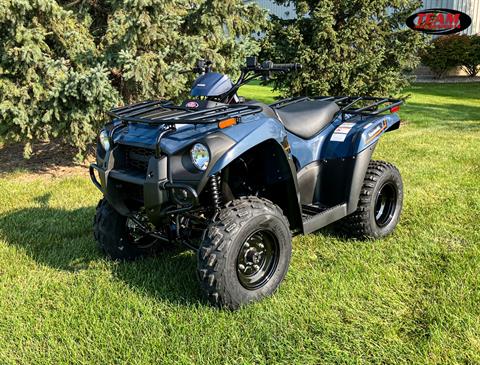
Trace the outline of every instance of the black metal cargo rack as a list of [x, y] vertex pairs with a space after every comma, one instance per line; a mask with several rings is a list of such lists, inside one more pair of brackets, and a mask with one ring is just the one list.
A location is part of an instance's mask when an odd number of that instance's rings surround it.
[[352, 115], [373, 116], [389, 111], [391, 112], [396, 111], [396, 107], [398, 107], [405, 102], [400, 99], [386, 98], [363, 96], [319, 96], [315, 97], [296, 97], [283, 99], [270, 105], [273, 108], [281, 108], [296, 103], [308, 100], [333, 101], [340, 107], [339, 113], [342, 113], [342, 119], [344, 119], [346, 114]]
[[175, 105], [169, 101], [155, 100], [157, 101], [146, 101], [113, 109], [107, 113], [113, 119], [119, 119], [123, 121], [130, 122], [154, 124], [204, 124], [215, 123], [230, 118], [236, 118], [258, 113], [262, 111], [262, 107], [254, 105], [223, 105], [201, 110], [197, 110]]

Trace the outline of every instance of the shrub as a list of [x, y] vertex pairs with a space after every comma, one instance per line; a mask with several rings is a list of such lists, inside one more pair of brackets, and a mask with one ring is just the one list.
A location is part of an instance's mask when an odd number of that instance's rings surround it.
[[478, 74], [480, 66], [480, 35], [474, 35], [468, 36], [464, 35], [466, 36], [461, 36], [465, 39], [464, 43], [465, 47], [462, 51], [464, 52], [462, 56], [462, 61], [461, 63], [466, 72], [472, 77], [476, 76]]
[[308, 94], [312, 95], [335, 94], [378, 94], [387, 95], [399, 92], [400, 88], [408, 83], [406, 72], [414, 69], [419, 61], [418, 53], [425, 45], [425, 37], [421, 34], [405, 27], [405, 19], [420, 5], [418, 1], [402, 0], [392, 2], [381, 0], [366, 0], [348, 1], [326, 0], [307, 1], [301, 0], [277, 0], [281, 4], [292, 3], [295, 7], [297, 18], [291, 20], [273, 19], [273, 27], [265, 41], [265, 54], [277, 62], [294, 61], [302, 63], [304, 67], [301, 73], [278, 76], [275, 80], [275, 86], [286, 94]]
[[448, 71], [454, 67], [461, 66], [463, 63], [466, 55], [469, 51], [470, 44], [470, 40], [468, 36], [460, 35], [450, 35], [448, 36], [441, 36], [432, 41], [431, 47], [426, 50], [422, 55], [422, 63], [429, 67], [436, 77], [440, 78], [444, 76]]
[[250, 35], [265, 24], [265, 15], [256, 5], [246, 4], [241, 0], [227, 0], [220, 2], [212, 0], [83, 0], [5, 0], [0, 2], [0, 121], [0, 134], [8, 141], [19, 141], [25, 143], [25, 155], [31, 153], [30, 142], [58, 137], [78, 148], [80, 158], [104, 121], [104, 112], [116, 104], [147, 98], [177, 98], [186, 93], [191, 76], [177, 72], [191, 67], [198, 58], [211, 58], [221, 71], [233, 72], [246, 55], [258, 52], [258, 45]]
[[471, 77], [476, 76], [479, 70], [480, 60], [480, 36], [476, 35], [469, 36], [467, 35], [452, 35], [448, 36], [443, 36], [436, 39], [432, 42], [432, 47], [422, 55], [422, 62], [432, 70], [437, 77], [441, 77], [445, 75], [447, 71], [454, 67], [462, 66]]

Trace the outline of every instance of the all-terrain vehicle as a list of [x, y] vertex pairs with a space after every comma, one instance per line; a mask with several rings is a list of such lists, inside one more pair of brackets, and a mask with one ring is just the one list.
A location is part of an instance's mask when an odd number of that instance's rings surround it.
[[200, 61], [193, 71], [200, 74], [191, 88], [191, 98], [178, 105], [164, 100], [147, 101], [114, 109], [109, 112], [111, 119], [100, 133], [95, 164], [90, 165], [91, 179], [104, 195], [97, 207], [94, 223], [94, 234], [100, 248], [114, 259], [131, 259], [151, 253], [177, 241], [198, 252], [198, 278], [205, 294], [213, 304], [233, 309], [271, 294], [285, 277], [291, 257], [292, 235], [307, 234], [335, 222], [347, 234], [358, 237], [379, 238], [391, 233], [399, 221], [403, 196], [402, 180], [399, 171], [389, 163], [370, 160], [381, 134], [400, 127], [398, 110], [403, 101], [389, 98], [346, 96], [292, 97], [268, 105], [254, 101], [246, 101], [237, 95], [238, 88], [255, 77], [266, 76], [273, 72], [298, 71], [299, 64], [258, 63], [255, 57], [250, 57], [234, 85], [227, 76], [212, 71], [212, 63]]

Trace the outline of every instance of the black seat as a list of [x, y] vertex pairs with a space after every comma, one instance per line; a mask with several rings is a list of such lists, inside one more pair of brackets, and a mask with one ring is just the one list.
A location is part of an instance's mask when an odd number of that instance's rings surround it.
[[287, 130], [296, 135], [302, 138], [307, 139], [311, 138], [319, 132], [331, 122], [334, 116], [339, 110], [339, 108], [335, 102], [331, 102], [318, 100], [307, 100], [297, 102], [274, 109], [279, 119], [284, 125]]
[[254, 100], [251, 100], [244, 102], [244, 104], [249, 105], [253, 105], [262, 107], [262, 112], [269, 117], [274, 118], [278, 118], [275, 112], [271, 107], [266, 104]]

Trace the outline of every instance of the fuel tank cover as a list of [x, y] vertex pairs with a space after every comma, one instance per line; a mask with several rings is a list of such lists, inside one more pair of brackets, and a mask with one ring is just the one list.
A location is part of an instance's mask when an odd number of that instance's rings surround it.
[[205, 74], [198, 77], [193, 84], [191, 90], [191, 96], [217, 96], [221, 95], [230, 90], [234, 86], [228, 76], [213, 72], [210, 72]]

